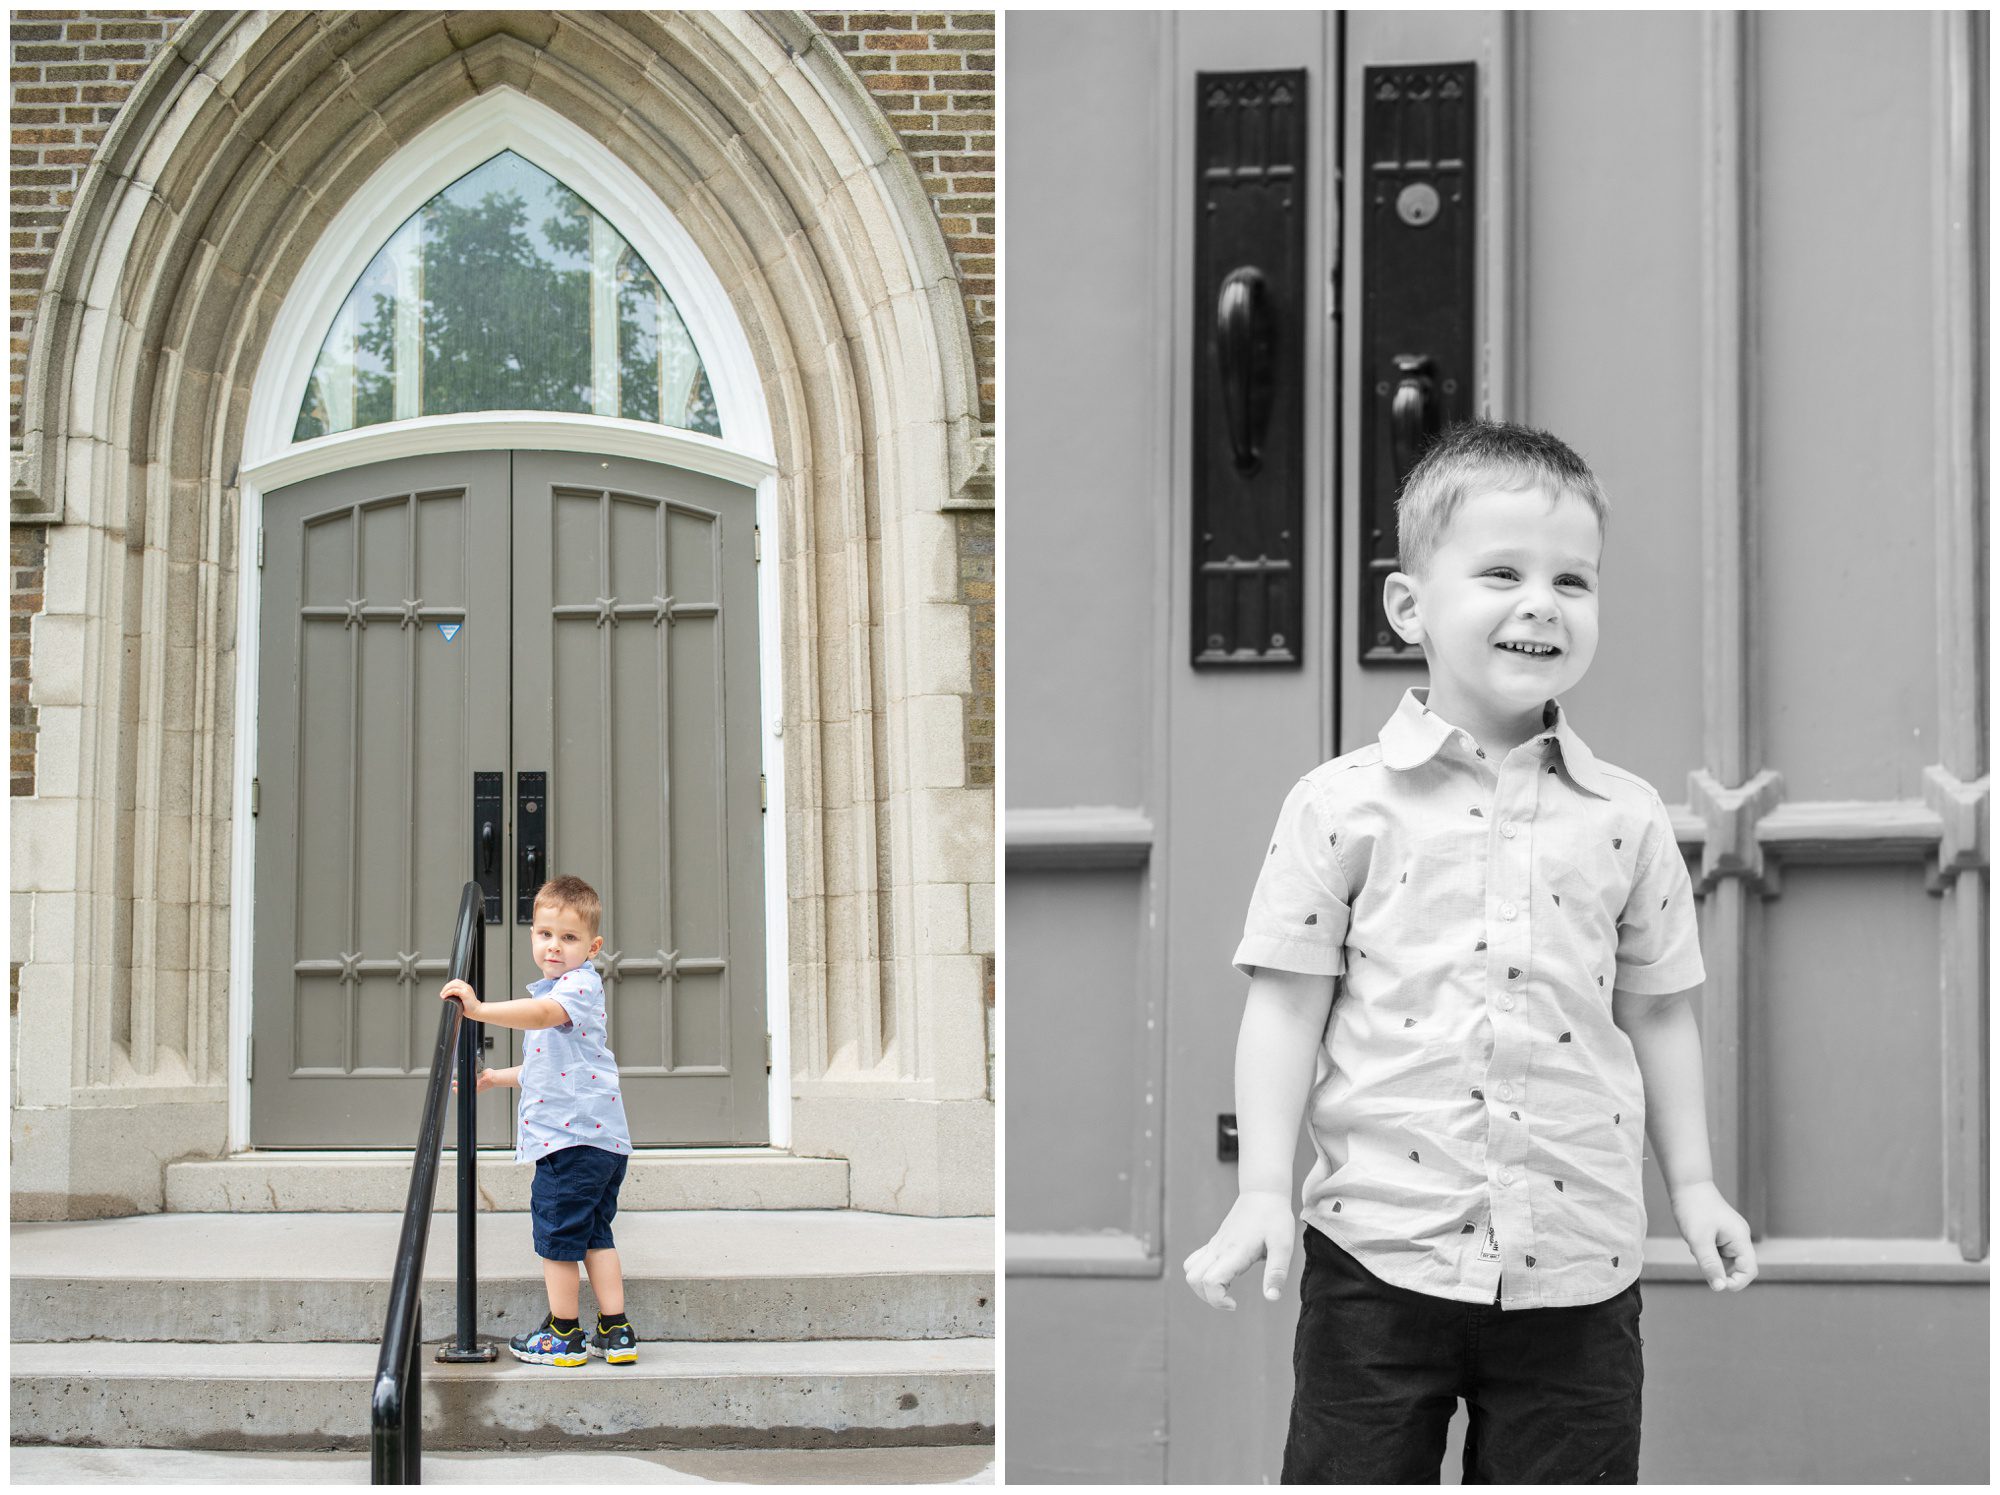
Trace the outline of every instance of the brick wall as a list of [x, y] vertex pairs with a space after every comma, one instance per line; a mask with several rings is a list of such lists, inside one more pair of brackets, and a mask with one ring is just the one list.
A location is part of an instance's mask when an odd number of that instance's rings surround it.
[[868, 12], [809, 12], [883, 108], [931, 196], [966, 299], [980, 386], [981, 419], [990, 425], [995, 419], [997, 384], [994, 355], [996, 204], [996, 36], [994, 13]]
[[33, 315], [60, 227], [96, 146], [146, 66], [190, 11], [15, 11], [10, 22], [11, 142], [10, 169], [10, 439], [18, 445], [23, 435], [23, 382]]

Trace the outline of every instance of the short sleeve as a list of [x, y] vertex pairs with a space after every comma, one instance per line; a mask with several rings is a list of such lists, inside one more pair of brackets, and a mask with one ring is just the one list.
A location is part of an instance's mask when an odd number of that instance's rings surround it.
[[559, 1026], [565, 1030], [579, 1026], [586, 1030], [602, 1026], [604, 1005], [602, 985], [592, 968], [586, 965], [564, 974], [547, 995], [558, 1001], [569, 1015], [569, 1021]]
[[1681, 992], [1704, 984], [1705, 974], [1691, 880], [1667, 810], [1656, 794], [1651, 801], [1651, 821], [1644, 835], [1638, 871], [1620, 918], [1614, 988], [1637, 995], [1658, 996]]
[[1313, 782], [1302, 778], [1292, 789], [1278, 817], [1250, 902], [1243, 936], [1232, 961], [1247, 976], [1259, 967], [1315, 975], [1338, 976], [1344, 973], [1344, 942], [1349, 923], [1349, 891], [1337, 851], [1338, 827], [1330, 823]]

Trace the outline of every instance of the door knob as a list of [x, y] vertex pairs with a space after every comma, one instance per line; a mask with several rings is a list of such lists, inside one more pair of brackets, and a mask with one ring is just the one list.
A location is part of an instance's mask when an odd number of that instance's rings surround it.
[[1398, 378], [1391, 407], [1391, 419], [1395, 469], [1398, 482], [1407, 474], [1428, 443], [1439, 432], [1441, 412], [1435, 389], [1435, 364], [1429, 356], [1401, 354], [1394, 358]]
[[1223, 411], [1236, 468], [1243, 474], [1254, 473], [1261, 464], [1263, 442], [1271, 411], [1273, 329], [1267, 280], [1260, 268], [1245, 265], [1225, 276], [1216, 302], [1218, 367], [1223, 389]]

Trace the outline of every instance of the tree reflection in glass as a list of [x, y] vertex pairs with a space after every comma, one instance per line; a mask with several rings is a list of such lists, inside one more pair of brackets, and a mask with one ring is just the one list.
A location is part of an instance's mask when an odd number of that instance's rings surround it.
[[[514, 152], [503, 152], [453, 183], [403, 224], [372, 260], [337, 314], [314, 367], [294, 433], [295, 441], [417, 415], [508, 409], [610, 413], [719, 436], [720, 426], [710, 383], [685, 324], [651, 268], [581, 197]], [[600, 356], [594, 340], [598, 328], [617, 345]]]

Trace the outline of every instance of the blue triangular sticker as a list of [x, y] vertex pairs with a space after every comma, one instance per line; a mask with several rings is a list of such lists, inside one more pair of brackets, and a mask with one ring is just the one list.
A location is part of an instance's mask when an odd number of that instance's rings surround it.
[[453, 641], [463, 625], [459, 623], [449, 623], [439, 622], [437, 627], [447, 642]]

